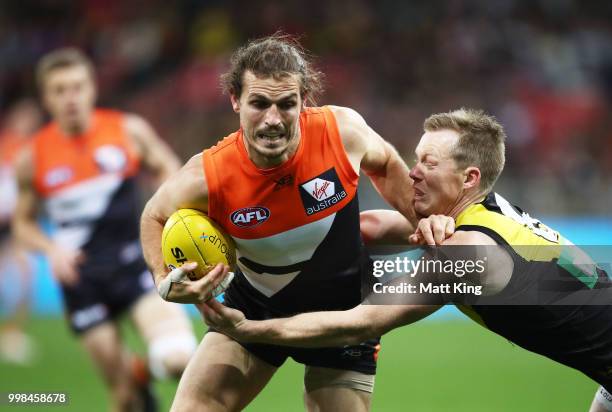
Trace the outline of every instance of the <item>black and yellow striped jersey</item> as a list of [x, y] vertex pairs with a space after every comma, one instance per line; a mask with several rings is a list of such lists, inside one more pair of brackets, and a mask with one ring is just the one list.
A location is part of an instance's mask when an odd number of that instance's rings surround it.
[[[511, 204], [497, 193], [489, 193], [482, 202], [470, 205], [456, 219], [456, 231], [479, 231], [491, 237], [509, 252], [514, 262], [514, 268], [509, 282], [502, 292], [494, 296], [479, 299], [476, 305], [457, 305], [463, 312], [492, 331], [529, 350], [543, 355], [579, 370], [611, 389], [612, 374], [612, 291], [610, 279], [605, 271], [598, 267], [585, 253], [560, 234]], [[595, 305], [586, 301], [569, 305], [558, 303], [566, 301], [569, 295], [585, 292], [597, 297]]]

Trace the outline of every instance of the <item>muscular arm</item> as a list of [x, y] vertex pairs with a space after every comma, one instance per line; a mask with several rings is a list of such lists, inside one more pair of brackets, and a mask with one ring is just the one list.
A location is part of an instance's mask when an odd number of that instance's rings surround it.
[[414, 229], [413, 225], [403, 216], [398, 211], [384, 210], [368, 210], [360, 213], [360, 228], [362, 236], [367, 244], [391, 244], [396, 245], [409, 243], [409, 236], [413, 233]]
[[261, 343], [301, 347], [326, 347], [358, 344], [368, 339], [380, 336], [395, 328], [413, 323], [436, 311], [441, 306], [433, 305], [360, 305], [347, 311], [313, 312], [300, 314], [289, 318], [270, 319], [262, 321], [238, 320], [234, 319], [234, 327], [228, 328], [214, 323], [214, 319], [219, 319], [216, 314], [222, 314], [225, 321], [240, 312], [227, 308], [215, 301], [210, 301], [203, 309], [208, 323], [242, 342]]
[[386, 141], [372, 129], [358, 113], [351, 109], [340, 107], [330, 106], [336, 118], [338, 128], [350, 161], [356, 170], [361, 169], [368, 175], [377, 191], [390, 205], [408, 219], [412, 226], [416, 228], [418, 220], [413, 207], [413, 199], [412, 180], [409, 175], [409, 169], [392, 145]]
[[142, 161], [145, 167], [155, 175], [157, 187], [174, 173], [179, 170], [181, 163], [179, 159], [166, 143], [159, 136], [148, 122], [138, 115], [128, 114], [125, 118], [125, 128], [139, 154]]
[[41, 252], [48, 256], [53, 274], [59, 281], [67, 285], [76, 283], [79, 275], [78, 266], [85, 258], [81, 251], [64, 248], [58, 245], [43, 232], [37, 222], [38, 206], [41, 201], [34, 187], [33, 174], [33, 154], [30, 148], [26, 148], [18, 157], [15, 165], [18, 183], [18, 196], [17, 205], [12, 222], [13, 232], [17, 241], [28, 249]]
[[38, 212], [37, 205], [41, 204], [34, 187], [33, 176], [33, 154], [30, 148], [27, 148], [19, 154], [15, 164], [18, 187], [18, 196], [16, 209], [12, 221], [12, 226], [14, 235], [17, 241], [29, 249], [47, 254], [50, 254], [54, 247], [52, 240], [42, 231], [36, 221]]
[[[200, 307], [207, 323], [218, 330], [231, 336], [239, 341], [303, 347], [316, 347], [335, 346], [358, 343], [370, 338], [381, 335], [397, 327], [410, 324], [427, 316], [440, 308], [440, 297], [436, 295], [421, 294], [420, 296], [406, 295], [400, 303], [419, 302], [424, 304], [377, 305], [363, 304], [346, 311], [313, 312], [301, 314], [288, 318], [272, 319], [261, 321], [247, 320], [241, 312], [212, 301]], [[438, 276], [434, 274], [419, 273], [412, 279], [438, 283], [447, 283], [455, 281], [467, 281], [475, 285], [482, 285], [485, 295], [497, 293], [507, 285], [512, 269], [512, 261], [501, 248], [488, 248], [480, 252], [496, 265], [488, 265], [484, 273], [467, 274], [460, 278], [451, 273]], [[494, 246], [497, 244], [489, 237], [479, 232], [463, 232], [459, 231], [444, 243], [450, 246], [483, 245]]]
[[164, 224], [172, 213], [180, 208], [192, 208], [207, 211], [208, 201], [208, 192], [202, 164], [202, 155], [198, 154], [190, 159], [180, 170], [165, 181], [145, 206], [141, 219], [141, 241], [145, 259], [153, 274], [156, 285], [166, 276], [167, 272], [164, 265], [161, 247], [161, 237]]

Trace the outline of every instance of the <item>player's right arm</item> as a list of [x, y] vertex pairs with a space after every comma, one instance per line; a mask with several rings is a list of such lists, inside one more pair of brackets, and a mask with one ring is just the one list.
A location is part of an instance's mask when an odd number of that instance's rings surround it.
[[170, 215], [180, 208], [192, 208], [207, 212], [208, 204], [208, 189], [202, 163], [202, 153], [192, 157], [183, 167], [164, 182], [145, 206], [141, 219], [141, 242], [145, 259], [153, 275], [155, 283], [161, 296], [168, 301], [183, 303], [196, 303], [204, 301], [221, 280], [222, 273], [215, 271], [218, 275], [205, 276], [196, 281], [191, 281], [187, 278], [186, 273], [195, 269], [195, 264], [190, 262], [169, 273], [164, 264], [161, 246], [163, 228]]
[[15, 167], [18, 186], [18, 196], [16, 209], [12, 221], [12, 227], [15, 238], [18, 243], [31, 250], [42, 252], [48, 257], [53, 275], [63, 284], [72, 285], [78, 281], [78, 264], [84, 260], [83, 254], [78, 250], [69, 250], [54, 243], [41, 229], [37, 222], [38, 206], [41, 201], [34, 187], [33, 160], [32, 148], [27, 147], [19, 154], [16, 160]]

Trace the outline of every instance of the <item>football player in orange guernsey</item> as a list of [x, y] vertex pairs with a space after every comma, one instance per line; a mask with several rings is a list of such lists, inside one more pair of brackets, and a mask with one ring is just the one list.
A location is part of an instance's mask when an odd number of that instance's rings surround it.
[[[357, 188], [360, 170], [368, 176], [385, 199], [414, 223], [416, 218], [412, 209], [409, 170], [393, 147], [372, 130], [358, 113], [349, 108], [333, 106], [311, 107], [306, 104], [321, 89], [320, 74], [314, 70], [300, 46], [288, 36], [275, 35], [251, 42], [234, 53], [229, 72], [222, 77], [222, 83], [240, 120], [240, 129], [214, 146], [191, 158], [178, 173], [166, 181], [145, 207], [141, 222], [141, 236], [144, 252], [161, 295], [172, 302], [201, 303], [217, 280], [205, 277], [197, 281], [189, 281], [184, 274], [195, 266], [190, 263], [169, 273], [164, 267], [160, 246], [163, 224], [177, 208], [192, 207], [206, 212], [234, 239], [237, 249], [237, 268], [235, 277], [225, 295], [225, 304], [244, 311], [250, 319], [264, 319], [322, 309], [339, 310], [355, 307], [361, 300], [361, 276], [371, 266], [361, 238]], [[369, 411], [380, 339], [373, 339], [354, 346], [319, 349], [298, 349], [267, 345], [242, 344], [211, 329], [206, 335], [180, 381], [172, 411], [235, 411], [243, 409], [263, 388], [288, 357], [305, 365], [305, 405], [310, 411]]]
[[[23, 244], [48, 256], [53, 274], [61, 285], [68, 321], [98, 368], [111, 393], [112, 411], [134, 410], [135, 404], [152, 403], [141, 380], [135, 372], [133, 359], [123, 345], [117, 321], [118, 316], [128, 313], [148, 347], [149, 367], [155, 376], [180, 376], [196, 346], [191, 324], [182, 308], [163, 301], [156, 292], [142, 255], [139, 239], [138, 224], [140, 206], [136, 177], [142, 166], [151, 171], [160, 183], [179, 168], [179, 161], [146, 121], [139, 116], [94, 107], [96, 92], [93, 66], [89, 59], [76, 49], [61, 49], [49, 53], [40, 60], [37, 69], [37, 79], [43, 102], [53, 121], [35, 135], [31, 147], [20, 153], [17, 160], [18, 200], [13, 222], [15, 235]], [[43, 208], [55, 228], [51, 237], [42, 231], [36, 220], [39, 206]]]

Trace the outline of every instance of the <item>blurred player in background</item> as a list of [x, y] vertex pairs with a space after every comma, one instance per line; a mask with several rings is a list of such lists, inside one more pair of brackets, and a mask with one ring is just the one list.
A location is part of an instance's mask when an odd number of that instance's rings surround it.
[[[357, 188], [360, 169], [367, 174], [383, 197], [401, 213], [414, 220], [408, 169], [393, 147], [372, 130], [358, 113], [348, 108], [331, 106], [307, 107], [306, 103], [321, 89], [320, 74], [314, 70], [300, 46], [287, 36], [275, 35], [248, 43], [232, 56], [230, 71], [221, 78], [234, 110], [240, 116], [240, 130], [188, 161], [181, 171], [165, 183], [148, 203], [143, 214], [141, 232], [144, 252], [161, 294], [170, 301], [200, 303], [210, 290], [212, 279], [205, 277], [197, 281], [186, 280], [185, 272], [193, 269], [193, 263], [167, 273], [160, 250], [162, 229], [170, 214], [180, 207], [190, 207], [205, 211], [233, 237], [237, 246], [238, 271], [224, 298], [229, 306], [243, 309], [252, 318], [263, 319], [325, 308], [339, 310], [352, 307], [361, 301], [360, 278], [371, 267], [360, 236]], [[305, 402], [309, 411], [363, 411], [369, 409], [380, 339], [375, 338], [349, 348], [291, 349], [270, 345], [253, 345], [237, 342], [213, 329], [204, 338], [181, 380], [172, 410], [241, 410], [258, 394], [288, 357], [305, 365]]]
[[[466, 304], [465, 294], [451, 292], [447, 297], [473, 320], [524, 348], [581, 371], [601, 385], [591, 406], [591, 412], [612, 411], [612, 283], [607, 274], [584, 255], [569, 255], [564, 257], [564, 253], [577, 253], [578, 249], [556, 232], [512, 205], [492, 189], [505, 164], [505, 131], [495, 119], [479, 111], [461, 110], [429, 116], [424, 125], [425, 132], [416, 150], [417, 164], [412, 170], [415, 211], [421, 215], [446, 214], [456, 218], [456, 231], [443, 245], [500, 245], [505, 247], [481, 247], [477, 257], [489, 261], [483, 274], [460, 276], [418, 272], [412, 279], [423, 279], [440, 284], [463, 282], [482, 287], [484, 297], [475, 304]], [[274, 319], [261, 322], [246, 320], [243, 314], [214, 302], [201, 305], [208, 324], [245, 342], [271, 343], [311, 347], [347, 344], [383, 334], [397, 327], [418, 321], [439, 309], [444, 300], [438, 295], [405, 295], [395, 304], [362, 304], [348, 311], [307, 313], [286, 319]], [[397, 212], [368, 210], [369, 224], [365, 229], [371, 241], [383, 241], [387, 238], [397, 239], [413, 230], [411, 224]], [[406, 276], [394, 280], [406, 281]]]
[[31, 362], [35, 353], [35, 344], [25, 332], [25, 324], [29, 315], [32, 296], [32, 268], [26, 253], [13, 239], [10, 232], [10, 222], [15, 209], [17, 198], [17, 186], [13, 164], [17, 153], [27, 145], [32, 134], [39, 128], [43, 121], [42, 112], [33, 100], [24, 99], [18, 102], [10, 109], [5, 117], [0, 135], [0, 191], [2, 199], [0, 203], [0, 291], [3, 297], [2, 301], [11, 303], [15, 308], [8, 308], [9, 314], [0, 329], [0, 360], [26, 365]]
[[[166, 303], [157, 295], [144, 261], [138, 237], [138, 219], [140, 204], [136, 178], [142, 166], [154, 174], [159, 183], [179, 168], [179, 161], [146, 121], [136, 115], [95, 108], [96, 89], [94, 69], [90, 60], [76, 49], [60, 49], [43, 56], [37, 67], [37, 80], [43, 102], [53, 121], [36, 134], [30, 147], [19, 154], [16, 165], [19, 186], [17, 207], [14, 218], [14, 234], [23, 244], [48, 256], [53, 274], [61, 285], [64, 299], [67, 320], [100, 371], [112, 395], [112, 409], [122, 411], [153, 407], [143, 376], [135, 370], [135, 357], [128, 352], [122, 341], [117, 320], [119, 315], [128, 313], [148, 347], [149, 367], [155, 376], [180, 376], [196, 346], [191, 324], [181, 307]], [[43, 232], [36, 221], [39, 211], [44, 211], [54, 226], [52, 238]]]

